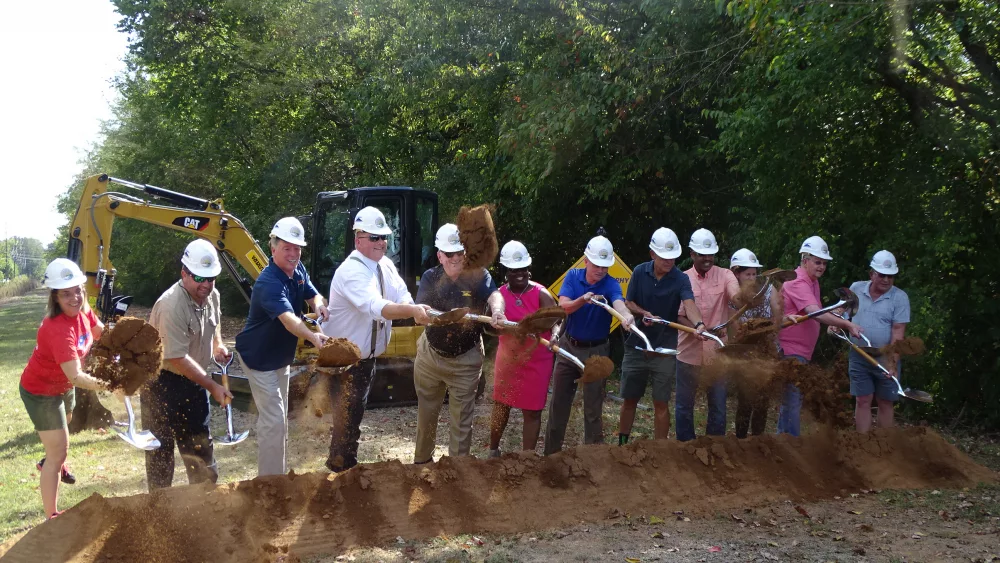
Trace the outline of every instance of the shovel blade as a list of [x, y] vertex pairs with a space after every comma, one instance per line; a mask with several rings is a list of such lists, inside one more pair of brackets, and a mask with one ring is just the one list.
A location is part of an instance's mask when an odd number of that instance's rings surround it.
[[901, 394], [905, 397], [914, 400], [921, 402], [928, 403], [933, 403], [934, 400], [932, 395], [924, 391], [910, 389], [906, 387]]
[[780, 268], [776, 268], [761, 273], [761, 276], [769, 279], [773, 283], [784, 283], [795, 279], [796, 275], [795, 271]]
[[160, 442], [153, 434], [147, 431], [132, 433], [115, 428], [114, 429], [118, 436], [126, 442], [139, 449], [149, 451], [157, 449], [161, 446]]
[[834, 292], [838, 299], [845, 302], [843, 306], [845, 310], [850, 311], [850, 316], [852, 317], [857, 314], [859, 303], [858, 297], [854, 292], [847, 288], [842, 287], [835, 290]]
[[220, 437], [214, 439], [215, 443], [221, 446], [235, 445], [243, 441], [248, 437], [249, 431], [245, 431], [234, 435], [227, 434], [226, 436]]

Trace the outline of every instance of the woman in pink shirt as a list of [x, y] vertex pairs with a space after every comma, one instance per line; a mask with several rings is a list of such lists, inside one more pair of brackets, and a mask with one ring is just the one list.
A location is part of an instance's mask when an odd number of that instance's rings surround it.
[[[500, 335], [494, 370], [494, 405], [492, 414], [489, 457], [499, 457], [501, 437], [507, 425], [511, 408], [521, 409], [523, 415], [522, 450], [534, 450], [540, 433], [541, 413], [545, 406], [550, 378], [553, 370], [554, 354], [544, 346], [539, 345], [532, 339], [525, 339], [512, 335]], [[543, 307], [553, 307], [557, 305], [553, 296], [541, 285], [530, 280], [530, 270], [531, 258], [523, 244], [517, 241], [511, 241], [504, 245], [500, 255], [500, 262], [506, 269], [506, 283], [498, 289], [506, 304], [505, 310], [507, 319], [516, 322]], [[552, 330], [538, 336], [551, 340], [557, 339]]]

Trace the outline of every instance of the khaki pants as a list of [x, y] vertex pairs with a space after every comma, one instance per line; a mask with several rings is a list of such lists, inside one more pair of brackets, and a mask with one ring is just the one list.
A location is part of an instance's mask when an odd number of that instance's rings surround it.
[[257, 411], [258, 475], [282, 475], [287, 473], [286, 458], [286, 449], [288, 433], [287, 411], [290, 370], [289, 366], [269, 371], [259, 371], [248, 368], [240, 356], [240, 365], [248, 379]]
[[417, 430], [414, 463], [426, 462], [432, 459], [436, 438], [437, 422], [446, 392], [449, 394], [450, 428], [449, 456], [469, 455], [471, 445], [476, 391], [482, 374], [483, 352], [482, 343], [465, 353], [453, 358], [448, 358], [436, 352], [422, 335], [417, 342], [417, 352], [414, 364], [414, 383], [418, 400]]

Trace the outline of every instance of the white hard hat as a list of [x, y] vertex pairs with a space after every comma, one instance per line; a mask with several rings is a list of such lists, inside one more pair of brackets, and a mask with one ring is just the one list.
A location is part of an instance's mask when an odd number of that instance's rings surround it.
[[56, 258], [46, 268], [43, 283], [45, 287], [58, 290], [82, 285], [87, 279], [77, 264], [71, 260], [66, 258]]
[[436, 233], [435, 241], [435, 245], [437, 249], [443, 252], [457, 252], [465, 249], [461, 242], [457, 225], [449, 223], [441, 226]]
[[832, 257], [829, 252], [829, 247], [821, 237], [817, 236], [812, 236], [804, 240], [800, 249], [799, 253], [808, 253], [819, 258], [826, 260], [832, 260]]
[[710, 231], [701, 227], [690, 236], [689, 248], [698, 254], [707, 255], [715, 255], [719, 250], [716, 239]]
[[763, 266], [758, 262], [757, 258], [753, 252], [746, 248], [741, 248], [732, 255], [730, 262], [730, 268], [735, 267], [748, 267], [759, 268]]
[[383, 213], [375, 207], [368, 206], [360, 210], [355, 217], [353, 230], [357, 231], [361, 231], [377, 235], [388, 235], [393, 232], [387, 225]]
[[649, 247], [658, 257], [665, 259], [674, 259], [680, 256], [682, 252], [682, 248], [678, 238], [674, 232], [668, 228], [659, 228], [653, 233]]
[[526, 248], [521, 242], [513, 240], [506, 243], [501, 250], [499, 260], [502, 266], [512, 269], [519, 269], [527, 267], [531, 265], [532, 261], [531, 257]]
[[211, 243], [203, 239], [197, 239], [188, 244], [184, 251], [180, 262], [194, 275], [205, 277], [214, 277], [218, 276], [222, 268], [217, 251]]
[[898, 266], [895, 258], [893, 254], [886, 250], [881, 250], [875, 253], [870, 264], [871, 268], [880, 273], [886, 275], [896, 275], [898, 272]]
[[305, 233], [305, 229], [296, 217], [284, 217], [276, 222], [269, 235], [274, 236], [280, 239], [304, 248], [307, 244], [304, 237]]
[[595, 236], [588, 243], [584, 253], [587, 258], [595, 265], [601, 267], [611, 267], [615, 262], [615, 257], [612, 244], [608, 239], [602, 236]]

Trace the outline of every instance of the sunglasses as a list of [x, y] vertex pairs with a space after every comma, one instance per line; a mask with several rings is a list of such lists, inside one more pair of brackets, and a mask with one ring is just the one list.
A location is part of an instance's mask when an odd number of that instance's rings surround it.
[[522, 267], [524, 268], [512, 269], [508, 269], [507, 272], [508, 275], [518, 275], [526, 273], [529, 273], [529, 268], [527, 267]]
[[879, 272], [875, 272], [875, 275], [880, 278], [885, 279], [892, 279], [896, 276], [893, 274], [883, 274]]
[[186, 267], [185, 270], [195, 283], [214, 282], [217, 276], [208, 277], [195, 275], [189, 270]]
[[367, 239], [372, 242], [383, 241], [384, 241], [388, 240], [389, 236], [390, 235], [379, 235], [369, 234], [368, 236], [367, 234]]
[[461, 251], [448, 252], [442, 251], [443, 254], [448, 258], [452, 258], [456, 256], [457, 255], [463, 255], [465, 254], [465, 250], [459, 250]]

